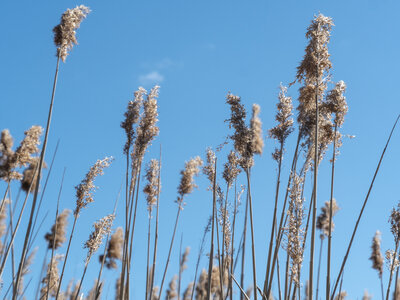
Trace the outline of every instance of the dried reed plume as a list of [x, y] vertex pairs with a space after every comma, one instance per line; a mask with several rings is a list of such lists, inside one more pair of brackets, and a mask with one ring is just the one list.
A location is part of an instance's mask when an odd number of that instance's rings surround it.
[[98, 221], [94, 223], [94, 231], [90, 234], [89, 239], [85, 242], [84, 247], [88, 249], [88, 253], [87, 258], [88, 259], [96, 252], [102, 243], [103, 238], [108, 234], [111, 232], [111, 227], [115, 217], [114, 213], [104, 217]]
[[342, 292], [338, 292], [340, 293], [334, 297], [334, 300], [344, 300], [347, 296], [347, 292], [345, 291], [340, 291]]
[[188, 260], [188, 258], [190, 251], [190, 247], [186, 247], [184, 252], [181, 257], [180, 264], [180, 269], [182, 273], [185, 269], [187, 269], [187, 265], [186, 264]]
[[334, 123], [339, 127], [341, 127], [342, 126], [344, 122], [344, 118], [348, 111], [348, 107], [346, 99], [347, 98], [343, 95], [346, 90], [346, 85], [344, 81], [341, 81], [337, 82], [334, 88], [328, 92], [326, 99], [326, 105], [328, 110], [335, 115]]
[[177, 282], [178, 276], [176, 275], [175, 274], [169, 284], [169, 287], [166, 292], [166, 300], [171, 300], [176, 299], [178, 298], [177, 287]]
[[22, 167], [34, 162], [36, 158], [31, 155], [38, 153], [39, 151], [38, 145], [40, 144], [40, 137], [43, 131], [42, 127], [38, 126], [32, 126], [29, 130], [25, 131], [25, 137], [15, 152], [12, 149], [13, 144], [13, 140], [8, 130], [3, 130], [1, 135], [0, 152], [1, 153], [0, 160], [0, 178], [8, 182], [12, 180], [21, 180], [24, 176], [14, 169]]
[[57, 215], [56, 223], [52, 225], [51, 231], [45, 235], [45, 238], [48, 243], [48, 249], [54, 249], [55, 250], [62, 246], [62, 245], [66, 240], [66, 232], [68, 223], [67, 220], [69, 215], [71, 211], [68, 209], [64, 209], [61, 214]]
[[192, 298], [192, 289], [193, 291], [194, 282], [190, 282], [185, 290], [183, 294], [183, 300], [191, 300]]
[[299, 280], [299, 276], [301, 267], [303, 260], [303, 253], [304, 229], [302, 225], [305, 214], [304, 209], [304, 199], [302, 196], [302, 189], [303, 179], [296, 174], [292, 174], [292, 185], [290, 189], [290, 199], [288, 211], [288, 216], [289, 222], [287, 230], [286, 229], [287, 243], [286, 248], [292, 262], [291, 272], [293, 280], [297, 285], [300, 284]]
[[185, 164], [185, 169], [180, 172], [181, 176], [180, 184], [179, 184], [178, 188], [178, 192], [179, 196], [177, 202], [181, 207], [183, 203], [182, 203], [184, 195], [190, 194], [197, 186], [194, 181], [194, 176], [196, 176], [199, 174], [200, 170], [199, 168], [202, 166], [203, 162], [200, 157], [196, 156], [198, 157], [193, 158], [187, 162]]
[[57, 55], [65, 62], [66, 58], [69, 54], [72, 49], [74, 44], [77, 45], [76, 33], [76, 29], [80, 28], [80, 24], [86, 17], [90, 13], [90, 9], [84, 5], [80, 5], [73, 9], [68, 9], [62, 14], [60, 24], [53, 28], [54, 38], [54, 42], [57, 48]]
[[[0, 206], [0, 239], [3, 237], [6, 232], [7, 226], [5, 223], [5, 222], [7, 218], [7, 204], [9, 204], [9, 199], [5, 199], [1, 202], [3, 202]], [[2, 243], [0, 240], [0, 254], [2, 251]]]
[[[27, 193], [29, 192], [33, 194], [36, 188], [36, 184], [37, 178], [36, 179], [37, 170], [39, 162], [39, 157], [35, 157], [25, 170], [23, 172], [23, 176], [21, 180], [21, 189]], [[43, 162], [43, 168], [47, 168], [47, 166], [45, 162]]]
[[80, 212], [82, 208], [86, 207], [89, 203], [94, 202], [93, 197], [93, 192], [96, 188], [94, 181], [96, 177], [103, 174], [103, 169], [109, 166], [113, 158], [111, 157], [107, 157], [102, 160], [98, 160], [91, 168], [79, 185], [75, 187], [77, 200], [76, 201], [76, 207], [74, 213], [75, 217], [78, 217]]
[[158, 160], [154, 159], [152, 159], [149, 163], [146, 170], [145, 178], [147, 179], [147, 183], [143, 190], [143, 191], [146, 195], [147, 203], [147, 208], [149, 212], [149, 216], [151, 216], [151, 213], [154, 205], [156, 204], [157, 200], [157, 196], [159, 191], [158, 180], [159, 170], [160, 168]]
[[[278, 101], [277, 108], [278, 110], [275, 119], [278, 123], [276, 126], [269, 130], [269, 136], [272, 138], [277, 140], [282, 145], [282, 149], [287, 138], [293, 130], [293, 126], [294, 120], [290, 117], [294, 114], [292, 113], [293, 107], [292, 102], [292, 98], [286, 95], [287, 91], [287, 87], [286, 87], [281, 84], [280, 87], [280, 91], [278, 97], [279, 103]], [[279, 148], [276, 148], [272, 156], [274, 160], [278, 161], [283, 154]]]
[[153, 87], [143, 102], [143, 113], [140, 118], [139, 124], [137, 128], [137, 136], [135, 141], [134, 150], [132, 154], [133, 162], [138, 164], [142, 160], [147, 148], [151, 143], [154, 138], [158, 135], [159, 129], [156, 124], [158, 120], [158, 114], [157, 110], [158, 106], [157, 102], [158, 92], [160, 87], [156, 85], [157, 86]]
[[[389, 271], [393, 272], [394, 268], [395, 269], [400, 266], [400, 263], [399, 256], [394, 250], [390, 249], [385, 252], [386, 264], [389, 270]], [[393, 270], [392, 269], [393, 267]]]
[[393, 234], [396, 245], [400, 240], [400, 202], [395, 210], [395, 208], [392, 209], [389, 220], [391, 227], [391, 233]]
[[143, 96], [147, 93], [145, 89], [139, 86], [139, 89], [134, 92], [134, 100], [129, 102], [126, 112], [124, 113], [125, 119], [121, 124], [121, 126], [125, 131], [127, 138], [126, 143], [124, 147], [124, 154], [128, 154], [129, 150], [133, 144], [135, 137], [135, 131], [134, 126], [139, 120], [140, 114], [140, 110], [143, 100]]
[[[116, 260], [121, 260], [122, 258], [122, 249], [124, 241], [124, 236], [123, 229], [122, 227], [118, 227], [115, 232], [110, 238], [107, 250], [105, 264], [108, 269], [116, 269], [117, 267]], [[102, 263], [103, 259], [103, 255], [100, 255], [99, 258], [100, 263]]]
[[372, 241], [372, 247], [371, 245], [372, 252], [370, 258], [369, 258], [372, 262], [372, 268], [378, 271], [379, 277], [382, 277], [384, 260], [381, 251], [381, 242], [380, 235], [381, 235], [380, 231], [376, 231], [376, 232]]
[[263, 150], [264, 145], [263, 138], [262, 127], [262, 123], [259, 117], [260, 110], [261, 110], [259, 105], [257, 104], [253, 104], [252, 109], [252, 117], [250, 121], [251, 141], [251, 153], [261, 155]]
[[224, 165], [223, 177], [227, 184], [229, 188], [231, 187], [233, 182], [237, 177], [241, 171], [242, 170], [238, 167], [239, 165], [239, 159], [234, 151], [231, 151], [228, 155], [228, 160]]
[[[321, 239], [322, 239], [329, 234], [329, 225], [330, 221], [329, 217], [330, 213], [329, 214], [330, 206], [330, 201], [326, 201], [324, 206], [322, 207], [321, 208], [321, 213], [318, 217], [317, 219], [316, 228], [320, 230], [321, 232]], [[332, 217], [336, 214], [339, 209], [340, 209], [335, 199], [332, 199]], [[331, 231], [333, 231], [335, 225], [332, 220], [331, 225]]]
[[59, 274], [58, 265], [59, 261], [64, 257], [61, 255], [57, 255], [52, 258], [52, 261], [48, 264], [47, 269], [47, 273], [45, 277], [43, 278], [42, 282], [44, 285], [41, 290], [41, 299], [47, 299], [45, 298], [48, 292], [51, 297], [56, 297], [59, 281]]
[[210, 183], [210, 185], [208, 188], [208, 190], [212, 190], [216, 170], [215, 169], [216, 156], [212, 149], [211, 148], [207, 148], [206, 153], [206, 163], [203, 167], [203, 175], [204, 173], [207, 177]]

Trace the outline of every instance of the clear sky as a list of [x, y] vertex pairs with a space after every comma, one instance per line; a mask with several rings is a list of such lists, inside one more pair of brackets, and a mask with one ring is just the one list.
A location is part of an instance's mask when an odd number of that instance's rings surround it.
[[[333, 243], [333, 277], [337, 273], [354, 224], [390, 129], [400, 109], [400, 102], [397, 94], [400, 46], [399, 1], [178, 1], [88, 1], [2, 1], [0, 23], [3, 30], [0, 46], [0, 129], [8, 128], [18, 144], [25, 130], [35, 124], [45, 126], [56, 61], [52, 30], [65, 10], [83, 3], [93, 10], [78, 30], [78, 45], [74, 47], [66, 62], [61, 64], [47, 157], [49, 163], [58, 139], [60, 146], [46, 193], [41, 217], [49, 213], [38, 236], [37, 243], [40, 248], [30, 275], [33, 279], [27, 291], [29, 300], [36, 287], [45, 247], [43, 236], [53, 223], [57, 196], [63, 170], [67, 167], [60, 207], [73, 209], [75, 205], [75, 186], [80, 182], [91, 165], [98, 159], [112, 155], [116, 160], [95, 183], [100, 187], [95, 195], [95, 202], [83, 211], [78, 221], [78, 230], [72, 243], [73, 250], [65, 278], [80, 277], [86, 252], [80, 247], [92, 231], [91, 223], [112, 211], [113, 205], [124, 178], [124, 158], [122, 153], [125, 137], [120, 125], [127, 104], [139, 86], [149, 89], [155, 84], [160, 84], [159, 111], [160, 134], [146, 154], [146, 160], [158, 157], [161, 144], [163, 161], [160, 223], [159, 269], [164, 265], [176, 210], [176, 189], [184, 162], [197, 155], [204, 157], [205, 148], [221, 144], [229, 132], [225, 119], [229, 118], [229, 109], [224, 99], [229, 91], [240, 96], [249, 111], [253, 102], [260, 104], [264, 132], [273, 126], [279, 83], [287, 84], [294, 80], [296, 69], [304, 54], [306, 29], [315, 14], [321, 13], [334, 19], [334, 25], [329, 49], [333, 64], [332, 81], [346, 81], [349, 110], [342, 133], [356, 135], [356, 139], [345, 139], [336, 167], [335, 197], [341, 209], [337, 215]], [[343, 289], [347, 291], [350, 299], [361, 298], [365, 288], [376, 298], [380, 295], [379, 279], [369, 260], [371, 240], [376, 230], [382, 231], [382, 251], [395, 247], [389, 228], [388, 219], [391, 208], [398, 203], [400, 134], [397, 130], [388, 150], [366, 209], [345, 270]], [[252, 179], [259, 284], [262, 285], [271, 219], [277, 166], [270, 155], [276, 145], [272, 140], [266, 139], [263, 157], [256, 158]], [[179, 239], [183, 235], [183, 247], [190, 246], [189, 267], [184, 274], [184, 286], [192, 280], [199, 242], [211, 208], [211, 194], [207, 191], [208, 181], [203, 176], [197, 180], [199, 188], [189, 197], [181, 219], [167, 280], [178, 272]], [[133, 299], [144, 296], [147, 216], [144, 197], [140, 196], [134, 255]], [[330, 163], [326, 158], [322, 163], [320, 173], [319, 204], [329, 199]], [[112, 298], [117, 272], [105, 271], [105, 294]], [[96, 256], [89, 266], [84, 292], [91, 287], [99, 266]], [[294, 134], [288, 144], [282, 183], [286, 182], [295, 140]], [[123, 225], [123, 211], [120, 205], [115, 226]], [[302, 282], [306, 280], [309, 259], [306, 255]], [[289, 93], [296, 101], [298, 85], [289, 88]], [[246, 283], [251, 284], [250, 263], [246, 273]], [[17, 253], [22, 241], [20, 232], [15, 245]], [[207, 267], [207, 258], [203, 257], [201, 267]], [[388, 269], [384, 270], [384, 285], [388, 278]], [[19, 186], [14, 186], [11, 193], [16, 196]], [[220, 156], [219, 171], [226, 156]], [[0, 192], [5, 191], [6, 185], [0, 182]], [[157, 273], [156, 280], [159, 285], [162, 273]], [[306, 206], [311, 197], [306, 191]], [[5, 287], [10, 283], [5, 275]]]

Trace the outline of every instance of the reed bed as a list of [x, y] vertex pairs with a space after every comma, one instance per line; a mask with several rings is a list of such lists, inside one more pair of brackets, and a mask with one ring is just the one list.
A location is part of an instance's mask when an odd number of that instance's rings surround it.
[[[334, 20], [321, 14], [315, 15], [306, 31], [307, 44], [303, 58], [292, 77], [286, 78], [288, 85], [280, 85], [276, 104], [275, 126], [268, 130], [262, 128], [260, 104], [252, 104], [250, 117], [241, 97], [228, 92], [225, 101], [227, 106], [226, 139], [213, 150], [208, 146], [204, 158], [195, 155], [182, 164], [176, 199], [166, 199], [162, 193], [163, 187], [174, 182], [169, 178], [163, 178], [161, 148], [158, 159], [148, 157], [149, 149], [161, 130], [158, 126], [158, 102], [160, 87], [155, 85], [149, 92], [140, 86], [129, 103], [120, 125], [125, 134], [126, 141], [114, 159], [126, 161], [122, 176], [124, 193], [118, 209], [116, 199], [113, 211], [93, 224], [92, 232], [83, 246], [87, 251], [83, 267], [75, 272], [76, 278], [66, 278], [71, 271], [70, 257], [80, 245], [75, 236], [86, 210], [95, 211], [100, 204], [95, 195], [95, 180], [101, 175], [107, 176], [107, 168], [112, 166], [112, 156], [97, 160], [76, 187], [76, 206], [68, 209], [61, 195], [65, 171], [60, 185], [56, 211], [48, 213], [55, 220], [49, 231], [37, 225], [37, 217], [45, 208], [42, 204], [47, 143], [52, 137], [50, 130], [53, 109], [56, 109], [55, 94], [61, 62], [65, 63], [77, 41], [76, 32], [91, 10], [83, 5], [65, 11], [60, 22], [53, 30], [56, 49], [56, 69], [46, 127], [33, 126], [25, 132], [25, 137], [16, 148], [9, 129], [1, 131], [0, 148], [0, 174], [2, 193], [0, 209], [0, 293], [6, 299], [133, 299], [133, 291], [142, 290], [146, 300], [167, 299], [189, 300], [264, 299], [345, 299], [346, 278], [353, 271], [345, 269], [371, 192], [400, 116], [395, 121], [382, 152], [359, 212], [355, 212], [354, 228], [349, 231], [348, 247], [340, 250], [333, 246], [336, 213], [340, 213], [340, 200], [335, 200], [335, 163], [346, 136], [341, 133], [348, 110], [345, 81], [335, 81], [328, 48]], [[400, 203], [390, 213], [390, 229], [393, 235], [393, 249], [385, 252], [388, 268], [384, 267], [380, 233], [376, 232], [372, 240], [371, 253], [372, 268], [377, 271], [382, 300], [399, 299]], [[184, 245], [182, 234], [179, 250], [175, 240], [186, 224], [180, 224], [186, 205], [190, 206], [198, 187], [196, 181], [202, 172], [208, 182], [208, 194], [203, 201], [209, 212], [209, 219], [193, 220], [191, 226], [206, 224], [197, 254]], [[276, 181], [264, 183], [273, 186], [273, 194], [255, 195], [253, 170], [267, 143], [275, 143], [272, 159], [276, 165]], [[268, 234], [266, 244], [257, 242], [255, 204], [260, 201], [269, 201], [274, 209], [263, 213]], [[29, 272], [36, 251], [35, 242], [43, 236], [47, 245], [40, 272]], [[176, 202], [176, 216], [171, 216], [169, 223], [161, 224], [159, 215], [163, 213], [159, 202]], [[329, 199], [323, 204], [319, 184], [321, 180], [329, 182]], [[319, 169], [324, 163], [331, 169], [329, 178], [320, 178]], [[104, 290], [110, 275], [117, 278], [114, 291]], [[99, 270], [95, 277], [87, 279], [87, 271], [97, 263]], [[142, 227], [146, 229], [146, 241], [138, 240], [135, 233]], [[147, 215], [146, 226], [138, 226], [138, 215]], [[296, 87], [298, 91], [297, 107], [289, 93]], [[187, 269], [187, 260], [196, 260], [195, 270]], [[146, 249], [146, 257], [137, 257], [138, 247]], [[139, 270], [134, 261], [145, 261], [145, 270]], [[36, 295], [26, 293], [29, 285], [36, 287]], [[343, 260], [333, 261], [337, 254], [345, 253]], [[160, 242], [161, 227], [163, 236], [169, 230], [168, 236]], [[179, 257], [179, 265], [173, 265], [173, 257]], [[362, 299], [371, 299], [366, 291]], [[123, 226], [113, 226], [117, 219]], [[260, 258], [255, 255], [261, 252], [266, 254]], [[296, 143], [287, 143], [292, 138]]]

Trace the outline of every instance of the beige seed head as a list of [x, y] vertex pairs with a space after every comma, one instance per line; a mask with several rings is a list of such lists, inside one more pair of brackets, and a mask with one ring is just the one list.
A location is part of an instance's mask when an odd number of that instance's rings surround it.
[[61, 214], [57, 215], [56, 223], [52, 226], [51, 231], [45, 235], [45, 238], [48, 243], [48, 249], [54, 249], [55, 250], [62, 246], [66, 239], [66, 234], [68, 222], [68, 217], [71, 211], [68, 209], [64, 209]]
[[169, 284], [169, 287], [166, 292], [166, 300], [170, 300], [177, 299], [178, 295], [177, 290], [177, 282], [178, 276], [176, 275], [175, 274]]
[[127, 138], [126, 143], [124, 147], [124, 154], [128, 154], [129, 150], [132, 145], [135, 138], [135, 134], [134, 125], [139, 121], [140, 113], [140, 109], [142, 105], [143, 101], [143, 96], [148, 92], [144, 88], [140, 87], [134, 94], [134, 100], [128, 103], [127, 111], [124, 113], [125, 119], [121, 124], [121, 126], [125, 131]]
[[261, 119], [259, 117], [260, 110], [260, 106], [257, 104], [253, 104], [252, 109], [252, 117], [250, 121], [251, 143], [251, 150], [252, 154], [256, 154], [261, 155], [263, 150], [264, 144], [263, 140], [262, 125]]
[[210, 187], [207, 189], [212, 189], [213, 184], [216, 170], [215, 169], [216, 156], [215, 154], [209, 146], [206, 151], [206, 163], [203, 168], [203, 175], [204, 173], [207, 177], [210, 183]]
[[373, 239], [371, 248], [372, 252], [370, 258], [369, 258], [372, 262], [372, 268], [378, 271], [379, 277], [382, 277], [383, 271], [383, 266], [384, 262], [383, 257], [381, 251], [381, 242], [380, 235], [381, 235], [380, 231], [376, 231], [376, 232]]
[[[111, 237], [109, 241], [108, 248], [106, 253], [106, 257], [105, 264], [108, 269], [116, 269], [117, 265], [116, 260], [121, 260], [122, 258], [122, 251], [124, 240], [124, 236], [123, 229], [122, 227], [118, 227], [114, 234]], [[102, 263], [103, 259], [103, 255], [100, 255], [99, 258], [100, 263]]]
[[113, 158], [111, 157], [107, 157], [102, 160], [98, 160], [91, 168], [79, 185], [75, 187], [76, 191], [76, 207], [74, 213], [75, 217], [79, 216], [79, 213], [82, 208], [86, 207], [89, 203], [94, 202], [93, 197], [93, 192], [96, 188], [94, 181], [96, 177], [103, 174], [103, 169], [109, 166]]
[[240, 162], [239, 159], [234, 151], [231, 151], [228, 155], [228, 160], [224, 165], [223, 177], [229, 187], [231, 187], [233, 182], [237, 177], [241, 171], [239, 167], [238, 167]]
[[[317, 218], [316, 228], [320, 230], [321, 230], [321, 238], [322, 238], [329, 235], [329, 225], [330, 219], [329, 221], [330, 209], [330, 201], [326, 201], [324, 206], [322, 207], [321, 208], [321, 213]], [[335, 199], [332, 199], [332, 217], [336, 214], [339, 209], [339, 207]], [[333, 232], [335, 226], [333, 220], [332, 222], [331, 231]]]
[[44, 284], [40, 292], [41, 294], [41, 299], [45, 299], [48, 291], [50, 297], [56, 297], [58, 287], [59, 283], [59, 273], [58, 264], [64, 256], [60, 255], [56, 255], [48, 265], [47, 268], [47, 272], [46, 276], [42, 279], [42, 283]]
[[115, 216], [116, 215], [112, 214], [107, 216], [94, 223], [93, 228], [94, 226], [94, 231], [90, 234], [89, 239], [85, 242], [84, 247], [88, 249], [87, 261], [88, 260], [90, 260], [91, 256], [96, 252], [102, 243], [103, 238], [108, 234], [111, 232], [111, 227]]
[[159, 134], [159, 129], [156, 124], [158, 121], [158, 110], [157, 112], [158, 107], [157, 100], [158, 96], [159, 86], [155, 86], [150, 92], [143, 103], [143, 113], [140, 119], [139, 124], [137, 128], [137, 136], [134, 147], [134, 151], [132, 154], [132, 159], [134, 164], [140, 163], [145, 153], [147, 148], [151, 145], [152, 140]]
[[160, 169], [158, 160], [154, 159], [152, 159], [147, 166], [145, 177], [147, 181], [147, 183], [143, 190], [143, 191], [146, 195], [147, 204], [147, 208], [149, 212], [149, 216], [151, 216], [151, 213], [154, 205], [156, 204], [159, 190], [159, 173]]
[[180, 172], [181, 176], [181, 178], [180, 183], [178, 187], [178, 193], [180, 197], [178, 200], [179, 203], [181, 203], [183, 196], [191, 193], [197, 186], [194, 181], [194, 176], [196, 176], [199, 174], [200, 170], [199, 168], [202, 166], [203, 162], [200, 157], [196, 156], [198, 157], [193, 158], [187, 162], [185, 164], [185, 169]]
[[73, 46], [77, 44], [76, 33], [76, 29], [80, 28], [80, 24], [86, 17], [90, 13], [90, 9], [84, 5], [80, 5], [72, 9], [68, 9], [62, 14], [60, 24], [53, 28], [54, 38], [54, 42], [57, 48], [57, 55], [65, 62], [66, 58], [69, 54], [73, 47]]

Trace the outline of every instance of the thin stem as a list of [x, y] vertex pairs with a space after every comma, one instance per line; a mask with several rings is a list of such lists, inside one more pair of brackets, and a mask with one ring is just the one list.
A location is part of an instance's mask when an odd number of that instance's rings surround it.
[[386, 295], [386, 300], [390, 299], [389, 298], [390, 289], [392, 280], [393, 272], [394, 272], [395, 264], [397, 257], [397, 252], [399, 245], [399, 239], [397, 239], [394, 254], [392, 260], [390, 271], [390, 274], [388, 284]]
[[374, 174], [369, 188], [356, 223], [345, 255], [337, 278], [338, 278], [335, 283], [334, 288], [331, 294], [331, 299], [333, 299], [333, 295], [334, 295], [338, 285], [340, 276], [343, 272], [353, 241], [358, 228], [359, 223], [363, 214], [364, 210], [369, 198], [369, 196], [372, 190], [374, 182], [376, 178], [385, 153], [391, 139], [392, 135], [400, 117], [400, 114], [399, 114], [391, 130], [390, 134], [388, 138], [385, 146], [382, 152], [381, 156]]
[[163, 286], [165, 281], [166, 275], [168, 268], [171, 254], [173, 246], [175, 236], [179, 218], [182, 207], [181, 206], [183, 202], [183, 197], [181, 200], [181, 203], [178, 203], [178, 209], [174, 227], [173, 234], [172, 236], [168, 254], [166, 265], [164, 270], [163, 277], [161, 282], [159, 294], [158, 299], [161, 299], [161, 297]]
[[91, 256], [90, 256], [86, 259], [84, 271], [81, 278], [78, 289], [77, 291], [74, 299], [77, 300], [81, 289], [84, 278], [88, 267], [88, 265], [90, 261]]
[[[247, 229], [247, 221], [248, 211], [249, 201], [248, 192], [246, 198], [246, 203], [245, 214], [243, 230], [242, 245], [242, 252], [241, 271], [241, 279], [240, 283], [242, 287], [244, 284], [244, 278], [245, 258], [246, 241]], [[241, 293], [240, 300], [243, 300], [243, 297]]]
[[337, 128], [337, 124], [335, 123], [334, 137], [333, 148], [332, 169], [331, 180], [331, 191], [329, 209], [329, 221], [328, 246], [327, 265], [326, 296], [326, 300], [329, 300], [330, 290], [330, 276], [331, 258], [332, 240], [332, 223], [333, 213], [332, 209], [333, 205], [333, 200], [334, 178], [335, 165], [336, 155], [336, 142]]
[[236, 284], [240, 290], [241, 292], [241, 297], [244, 296], [247, 300], [251, 300], [250, 299], [247, 295], [243, 289], [236, 280], [234, 276], [233, 275], [232, 273], [231, 276], [233, 280]]
[[213, 265], [214, 247], [214, 234], [215, 226], [216, 206], [216, 166], [217, 160], [215, 159], [214, 173], [213, 182], [213, 200], [212, 219], [211, 240], [210, 251], [209, 258], [208, 279], [207, 296], [207, 300], [211, 300], [211, 277]]
[[146, 287], [145, 294], [145, 298], [146, 300], [149, 294], [149, 286], [150, 282], [149, 275], [150, 254], [150, 250], [151, 234], [151, 212], [149, 212], [148, 225], [148, 235], [147, 252], [147, 256], [146, 275]]
[[162, 167], [161, 160], [161, 156], [162, 152], [161, 145], [160, 146], [159, 169], [157, 185], [157, 195], [156, 210], [157, 208], [156, 215], [155, 238], [154, 241], [153, 260], [153, 264], [151, 278], [150, 292], [150, 296], [149, 299], [152, 300], [153, 291], [154, 283], [154, 279], [156, 267], [157, 248], [158, 244], [158, 235], [159, 215], [159, 200], [160, 196], [161, 180], [161, 165]]
[[[35, 211], [40, 183], [41, 173], [43, 166], [47, 144], [48, 137], [53, 109], [54, 99], [58, 74], [60, 58], [60, 55], [58, 55], [57, 60], [56, 72], [55, 74], [52, 93], [51, 101], [49, 111], [47, 122], [45, 135], [42, 149], [39, 162], [38, 172], [36, 180], [36, 184], [31, 210], [29, 221], [25, 236], [24, 244], [22, 250], [21, 257], [18, 270], [16, 281], [16, 289], [18, 289], [20, 279], [22, 275], [22, 271], [26, 257], [27, 253], [27, 247], [31, 232], [33, 219]], [[13, 294], [13, 300], [16, 300], [17, 296], [16, 290]]]
[[246, 174], [248, 186], [249, 203], [250, 221], [251, 231], [252, 249], [252, 253], [253, 273], [253, 283], [254, 289], [253, 287], [254, 295], [254, 300], [257, 300], [257, 291], [256, 286], [257, 288], [256, 271], [256, 265], [255, 244], [254, 231], [253, 218], [253, 214], [252, 201], [251, 192], [250, 175], [250, 171], [247, 167]]
[[316, 299], [320, 299], [318, 298], [319, 290], [319, 285], [320, 273], [321, 261], [323, 245], [323, 241], [324, 241], [323, 237], [321, 237], [320, 249], [319, 254], [318, 270], [317, 273], [317, 284], [316, 295]]
[[[280, 182], [281, 168], [282, 158], [283, 146], [283, 142], [281, 142], [280, 149], [280, 154], [278, 164], [278, 172], [276, 186], [275, 195], [275, 199], [273, 217], [271, 229], [270, 240], [269, 245], [267, 262], [266, 273], [264, 284], [264, 287], [266, 287], [268, 278], [269, 278], [270, 269], [272, 254], [272, 249], [273, 245], [274, 235], [276, 228], [277, 207], [278, 203], [279, 193]], [[266, 294], [265, 297], [269, 297]]]

